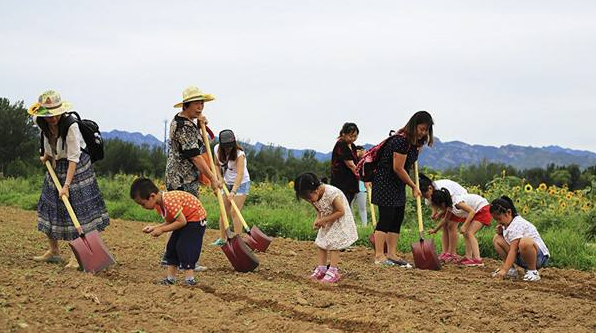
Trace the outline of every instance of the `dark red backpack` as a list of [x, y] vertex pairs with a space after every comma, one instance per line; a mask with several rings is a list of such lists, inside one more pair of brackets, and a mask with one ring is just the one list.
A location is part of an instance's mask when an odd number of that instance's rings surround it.
[[404, 135], [399, 133], [390, 136], [378, 144], [366, 151], [359, 161], [356, 167], [356, 172], [358, 177], [360, 181], [367, 182], [371, 182], [373, 178], [379, 167], [380, 152], [384, 147], [388, 141], [398, 135]]

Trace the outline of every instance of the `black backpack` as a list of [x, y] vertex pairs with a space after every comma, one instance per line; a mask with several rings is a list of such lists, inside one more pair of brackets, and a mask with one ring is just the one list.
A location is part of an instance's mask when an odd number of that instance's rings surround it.
[[[59, 134], [62, 139], [63, 150], [65, 146], [66, 137], [69, 128], [72, 124], [77, 123], [80, 131], [86, 144], [86, 148], [83, 150], [90, 155], [91, 162], [93, 163], [104, 158], [104, 142], [98, 125], [95, 121], [87, 119], [82, 119], [78, 113], [72, 110], [71, 112], [65, 113], [59, 124]], [[50, 133], [46, 122], [40, 122], [38, 117], [38, 126], [46, 133]], [[43, 133], [41, 135], [41, 154], [43, 155], [44, 151], [43, 140]]]

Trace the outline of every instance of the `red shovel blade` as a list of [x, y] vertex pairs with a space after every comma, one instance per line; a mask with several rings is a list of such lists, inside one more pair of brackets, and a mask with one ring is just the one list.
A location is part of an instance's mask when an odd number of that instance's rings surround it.
[[233, 237], [228, 239], [227, 243], [222, 246], [222, 250], [236, 271], [241, 272], [248, 272], [252, 271], [257, 268], [259, 264], [258, 260], [252, 251], [242, 239], [239, 234]]
[[103, 242], [98, 231], [95, 230], [85, 234], [69, 243], [78, 262], [85, 272], [95, 273], [102, 270], [115, 263], [107, 248]]
[[248, 237], [246, 240], [246, 244], [253, 250], [261, 252], [265, 252], [272, 241], [272, 239], [265, 234], [257, 227], [253, 226], [251, 230], [248, 233]]
[[416, 268], [422, 269], [433, 270], [440, 270], [440, 262], [439, 262], [433, 240], [432, 239], [426, 240], [421, 239], [418, 241], [411, 244], [412, 251]]

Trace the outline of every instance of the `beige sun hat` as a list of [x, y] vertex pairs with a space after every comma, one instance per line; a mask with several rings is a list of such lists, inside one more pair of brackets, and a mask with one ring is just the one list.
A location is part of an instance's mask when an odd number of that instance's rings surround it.
[[183, 91], [183, 101], [174, 105], [175, 108], [179, 108], [183, 106], [183, 104], [189, 102], [202, 100], [206, 102], [214, 100], [216, 98], [212, 95], [203, 93], [199, 88], [194, 86], [190, 86]]
[[59, 93], [53, 90], [47, 90], [39, 96], [38, 102], [33, 104], [28, 110], [29, 115], [33, 116], [42, 117], [50, 117], [59, 115], [64, 113], [72, 109], [72, 104], [66, 101], [62, 101], [61, 97]]

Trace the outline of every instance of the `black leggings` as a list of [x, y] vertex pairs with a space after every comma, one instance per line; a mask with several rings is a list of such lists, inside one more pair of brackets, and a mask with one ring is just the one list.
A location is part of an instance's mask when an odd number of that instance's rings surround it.
[[388, 206], [379, 206], [379, 216], [378, 223], [375, 229], [382, 232], [400, 233], [401, 226], [404, 219], [405, 206], [392, 207]]
[[201, 252], [203, 238], [206, 227], [202, 222], [188, 222], [185, 226], [179, 229], [173, 231], [167, 244], [166, 249], [165, 258], [168, 265], [173, 265], [185, 270], [194, 270]]

